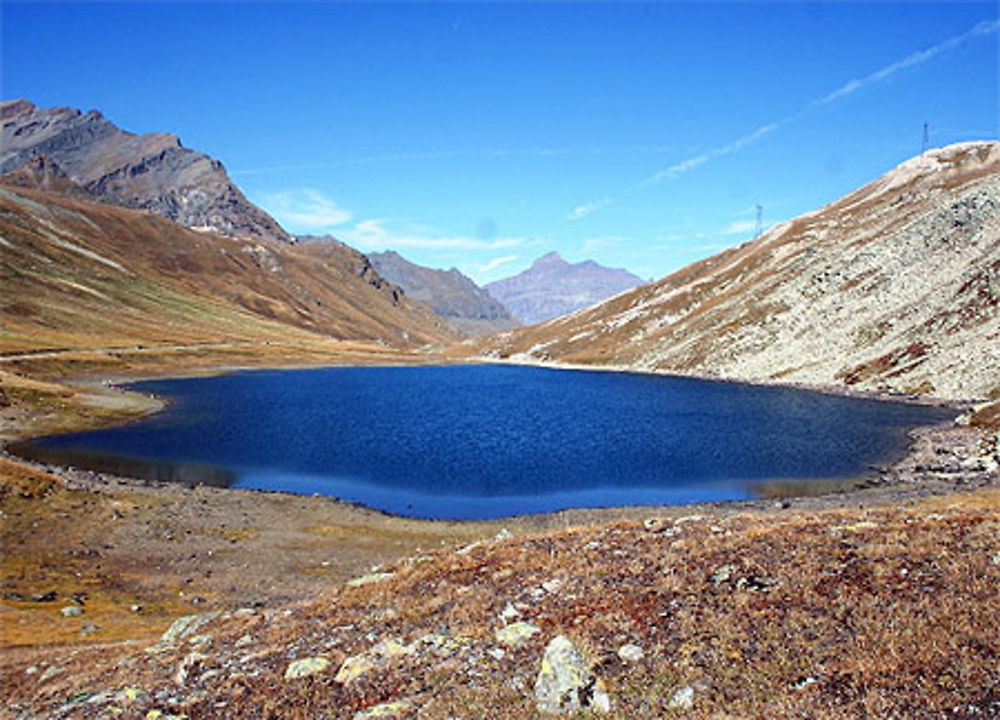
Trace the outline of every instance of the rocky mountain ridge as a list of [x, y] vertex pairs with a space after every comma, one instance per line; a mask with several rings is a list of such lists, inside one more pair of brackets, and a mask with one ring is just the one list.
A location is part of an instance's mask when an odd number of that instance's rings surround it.
[[503, 305], [456, 268], [443, 270], [425, 267], [411, 262], [394, 251], [367, 253], [377, 272], [390, 281], [402, 287], [407, 295], [428, 305], [465, 335], [474, 336], [515, 328], [519, 324]]
[[121, 130], [95, 109], [86, 113], [67, 107], [41, 108], [24, 99], [0, 102], [0, 173], [10, 185], [31, 186], [53, 190], [53, 178], [60, 178], [59, 191], [118, 206], [149, 211], [193, 229], [207, 230], [234, 237], [263, 238], [287, 242], [292, 239], [269, 214], [252, 204], [229, 178], [221, 162], [183, 146], [176, 135], [164, 133], [138, 135]]
[[774, 227], [759, 238], [689, 266], [665, 278], [572, 315], [484, 340], [478, 349], [486, 355], [530, 361], [550, 361], [720, 377], [740, 380], [850, 386], [872, 390], [923, 394], [946, 398], [997, 398], [1000, 391], [1000, 142], [973, 142], [927, 151], [856, 191], [820, 209]]
[[587, 307], [643, 283], [642, 279], [624, 270], [606, 268], [590, 260], [572, 264], [565, 261], [558, 252], [551, 252], [535, 260], [530, 268], [516, 275], [486, 284], [484, 288], [507, 308], [517, 319], [526, 324], [537, 323]]

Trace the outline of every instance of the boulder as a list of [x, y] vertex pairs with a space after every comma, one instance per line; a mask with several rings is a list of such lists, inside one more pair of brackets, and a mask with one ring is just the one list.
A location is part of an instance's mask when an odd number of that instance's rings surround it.
[[551, 714], [571, 713], [583, 710], [589, 710], [601, 713], [610, 711], [610, 700], [600, 679], [596, 677], [573, 643], [562, 634], [552, 639], [546, 648], [534, 689], [536, 705], [539, 712]]

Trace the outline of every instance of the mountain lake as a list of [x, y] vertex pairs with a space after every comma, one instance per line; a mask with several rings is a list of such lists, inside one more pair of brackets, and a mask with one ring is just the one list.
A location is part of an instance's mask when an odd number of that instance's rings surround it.
[[850, 488], [873, 474], [873, 466], [891, 463], [905, 453], [908, 429], [954, 418], [955, 412], [945, 408], [835, 396], [802, 390], [631, 373], [561, 370], [501, 365], [463, 365], [422, 367], [339, 367], [307, 370], [247, 371], [214, 377], [139, 382], [132, 389], [165, 397], [170, 403], [162, 413], [122, 427], [45, 438], [18, 445], [14, 452], [40, 461], [148, 479], [332, 496], [395, 514], [420, 518], [483, 519], [580, 507], [675, 504], [807, 494]]

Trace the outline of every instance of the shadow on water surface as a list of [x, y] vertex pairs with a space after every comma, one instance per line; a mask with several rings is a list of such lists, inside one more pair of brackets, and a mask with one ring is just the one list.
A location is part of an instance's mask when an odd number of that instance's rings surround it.
[[49, 465], [72, 467], [89, 471], [155, 482], [175, 483], [191, 487], [201, 485], [222, 488], [232, 487], [236, 479], [235, 474], [228, 470], [203, 464], [128, 457], [81, 450], [42, 447], [27, 441], [9, 446], [9, 450], [14, 454], [25, 459]]

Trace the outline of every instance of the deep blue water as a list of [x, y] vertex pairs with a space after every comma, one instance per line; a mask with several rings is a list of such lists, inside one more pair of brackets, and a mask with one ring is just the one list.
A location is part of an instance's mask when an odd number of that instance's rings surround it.
[[144, 421], [119, 428], [46, 438], [20, 451], [55, 461], [155, 478], [330, 495], [397, 514], [429, 518], [487, 518], [568, 508], [742, 499], [778, 491], [805, 492], [866, 473], [872, 464], [889, 462], [903, 452], [907, 429], [953, 417], [949, 410], [824, 395], [805, 391], [656, 376], [489, 365], [485, 366], [334, 368], [312, 370], [243, 372], [219, 377], [145, 382], [133, 387], [171, 399], [169, 409]]

